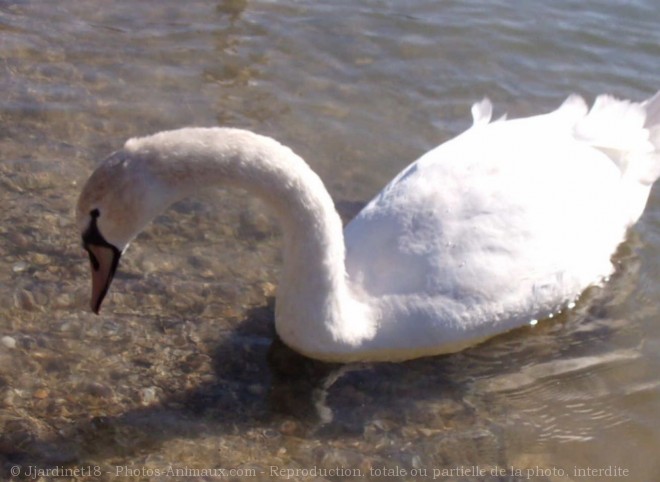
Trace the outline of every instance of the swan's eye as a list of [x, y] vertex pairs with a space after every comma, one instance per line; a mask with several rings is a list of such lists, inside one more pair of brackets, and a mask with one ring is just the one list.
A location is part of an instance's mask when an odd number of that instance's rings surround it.
[[88, 246], [93, 245], [106, 246], [110, 246], [100, 232], [98, 228], [98, 221], [97, 221], [100, 216], [100, 211], [96, 208], [90, 211], [91, 220], [86, 230], [82, 233], [83, 248], [89, 252]]

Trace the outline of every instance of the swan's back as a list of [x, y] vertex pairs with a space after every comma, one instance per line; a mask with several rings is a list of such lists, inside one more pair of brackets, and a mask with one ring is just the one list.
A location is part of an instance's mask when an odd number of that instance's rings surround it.
[[628, 228], [642, 213], [651, 185], [660, 172], [658, 125], [660, 121], [660, 95], [643, 104], [633, 104], [601, 96], [589, 114], [583, 100], [573, 95], [558, 110], [542, 116], [490, 123], [490, 104], [486, 101], [473, 107], [474, 126], [465, 133], [432, 150], [402, 172], [345, 228], [348, 278], [384, 307], [381, 325], [395, 336], [406, 325], [424, 337], [437, 336], [440, 330], [448, 338], [465, 339], [467, 330], [477, 336], [484, 336], [551, 314], [575, 298], [588, 286], [612, 273], [610, 258]]

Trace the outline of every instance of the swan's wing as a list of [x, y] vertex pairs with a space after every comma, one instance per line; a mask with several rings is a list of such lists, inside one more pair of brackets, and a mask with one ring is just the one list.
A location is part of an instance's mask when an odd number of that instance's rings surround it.
[[347, 271], [351, 281], [375, 298], [408, 299], [411, 304], [406, 309], [414, 310], [414, 304], [425, 305], [431, 313], [435, 302], [438, 307], [454, 304], [456, 310], [485, 310], [485, 316], [497, 317], [497, 313], [541, 313], [575, 297], [588, 285], [611, 272], [610, 255], [623, 236], [626, 226], [619, 211], [620, 171], [604, 153], [576, 140], [562, 117], [577, 117], [582, 108], [580, 100], [572, 98], [558, 111], [549, 115], [477, 126], [428, 153], [403, 171], [346, 227]]

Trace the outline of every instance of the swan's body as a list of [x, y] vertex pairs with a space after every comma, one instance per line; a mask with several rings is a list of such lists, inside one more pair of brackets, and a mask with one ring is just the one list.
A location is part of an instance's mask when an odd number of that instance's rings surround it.
[[587, 286], [601, 281], [612, 272], [611, 255], [643, 210], [652, 185], [660, 174], [660, 93], [652, 99], [638, 104], [601, 96], [588, 114], [583, 99], [573, 96], [553, 113], [524, 119], [490, 122], [491, 106], [487, 100], [473, 107], [474, 127], [426, 154], [391, 181], [344, 229], [321, 179], [296, 154], [272, 139], [237, 129], [188, 128], [127, 141], [125, 147], [103, 162], [85, 185], [78, 204], [78, 221], [93, 267], [93, 311], [98, 311], [123, 249], [146, 224], [170, 204], [209, 185], [226, 184], [242, 187], [267, 201], [282, 223], [284, 262], [276, 302], [276, 328], [283, 341], [306, 356], [333, 361], [394, 361], [455, 351], [494, 335], [556, 312], [573, 302]]

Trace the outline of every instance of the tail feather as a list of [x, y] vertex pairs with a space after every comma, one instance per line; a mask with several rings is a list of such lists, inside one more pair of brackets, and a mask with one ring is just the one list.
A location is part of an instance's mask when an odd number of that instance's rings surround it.
[[603, 151], [616, 163], [624, 176], [641, 183], [650, 185], [660, 177], [660, 91], [651, 98], [640, 103], [617, 99], [607, 95], [597, 97], [591, 109], [586, 116], [575, 125], [575, 135], [582, 140]]
[[473, 121], [473, 127], [475, 126], [488, 124], [491, 120], [493, 107], [491, 102], [488, 98], [484, 98], [478, 103], [473, 104], [471, 110]]

